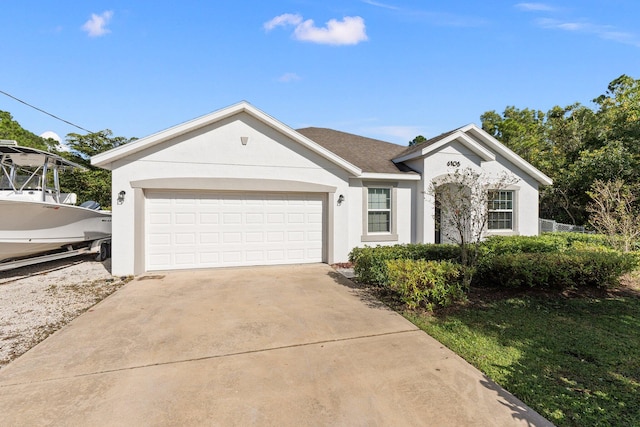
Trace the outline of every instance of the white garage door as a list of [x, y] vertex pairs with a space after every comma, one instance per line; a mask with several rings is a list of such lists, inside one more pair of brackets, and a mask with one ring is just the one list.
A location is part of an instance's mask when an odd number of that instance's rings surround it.
[[146, 270], [160, 270], [236, 266], [323, 262], [323, 196], [319, 194], [284, 194], [186, 192], [148, 191], [146, 195]]

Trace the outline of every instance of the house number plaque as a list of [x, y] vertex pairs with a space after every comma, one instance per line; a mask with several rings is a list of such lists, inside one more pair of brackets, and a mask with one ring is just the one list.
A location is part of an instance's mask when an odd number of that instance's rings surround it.
[[460, 161], [448, 161], [447, 164], [448, 167], [459, 167], [460, 165]]

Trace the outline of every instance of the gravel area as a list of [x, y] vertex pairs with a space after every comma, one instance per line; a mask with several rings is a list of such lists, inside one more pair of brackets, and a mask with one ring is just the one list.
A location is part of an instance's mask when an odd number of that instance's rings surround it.
[[93, 257], [81, 256], [8, 271], [0, 272], [0, 369], [101, 300], [128, 282], [130, 278], [113, 277], [110, 272], [110, 259], [103, 262], [95, 261]]

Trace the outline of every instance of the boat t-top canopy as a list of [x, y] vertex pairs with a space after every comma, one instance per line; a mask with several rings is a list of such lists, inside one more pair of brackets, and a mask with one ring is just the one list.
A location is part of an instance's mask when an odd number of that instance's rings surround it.
[[57, 203], [63, 202], [59, 179], [59, 172], [64, 170], [77, 168], [83, 170], [87, 169], [56, 154], [29, 147], [18, 146], [15, 141], [0, 140], [0, 192], [5, 195], [10, 194], [14, 197], [16, 195], [34, 197], [42, 201], [47, 201], [50, 197]]
[[73, 168], [86, 169], [84, 167], [68, 160], [56, 154], [29, 147], [18, 146], [16, 141], [0, 140], [0, 148], [1, 164], [9, 166], [14, 165], [22, 167], [40, 167], [46, 164], [47, 168], [63, 168], [68, 167]]

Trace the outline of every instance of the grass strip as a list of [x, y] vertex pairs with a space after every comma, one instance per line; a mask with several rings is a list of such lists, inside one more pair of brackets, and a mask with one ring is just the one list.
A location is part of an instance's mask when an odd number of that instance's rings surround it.
[[405, 317], [475, 366], [499, 384], [558, 426], [640, 426], [640, 298], [631, 296], [566, 298], [529, 296], [518, 296], [500, 300], [472, 305], [434, 315], [413, 311], [404, 311]]

